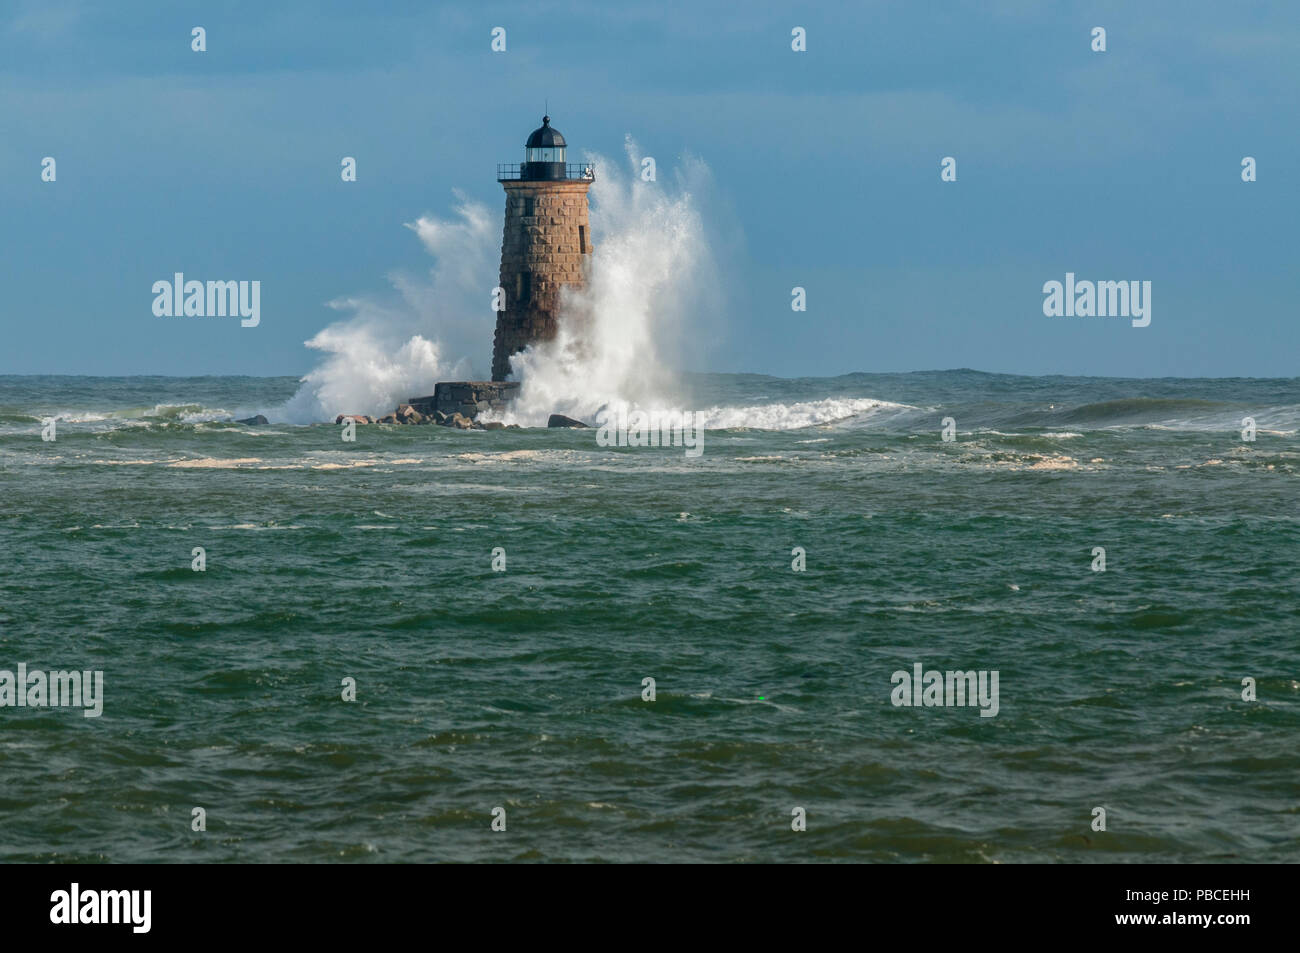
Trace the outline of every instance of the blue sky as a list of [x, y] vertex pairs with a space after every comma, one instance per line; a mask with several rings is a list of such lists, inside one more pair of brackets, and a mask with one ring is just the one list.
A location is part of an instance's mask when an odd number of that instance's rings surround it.
[[[338, 317], [325, 303], [344, 296], [385, 292], [392, 272], [427, 273], [431, 260], [404, 222], [451, 214], [455, 189], [499, 212], [504, 203], [494, 163], [517, 161], [546, 100], [572, 147], [617, 156], [629, 132], [663, 170], [686, 153], [705, 160], [715, 180], [705, 211], [719, 238], [725, 333], [688, 368], [795, 376], [963, 367], [1012, 373], [1138, 376], [1296, 376], [1300, 279], [1294, 236], [1300, 217], [1300, 4], [963, 2], [806, 4], [408, 3], [7, 1], [0, 10], [1, 373], [301, 374], [318, 359], [301, 343]], [[153, 316], [151, 284], [181, 269], [193, 277], [262, 280], [262, 325], [243, 330], [236, 321], [171, 321]], [[1041, 285], [1070, 271], [1082, 278], [1152, 281], [1152, 322], [1043, 316]], [[339, 159], [358, 157], [359, 182], [340, 182]], [[958, 182], [940, 182], [941, 157], [957, 157]], [[808, 311], [790, 311], [790, 288], [807, 288]], [[41, 158], [56, 157], [58, 181], [40, 182]], [[191, 27], [206, 28], [208, 52], [190, 51]], [[791, 27], [806, 28], [808, 52], [790, 51]], [[1257, 158], [1258, 182], [1241, 182], [1240, 160]], [[507, 53], [489, 50], [494, 26], [507, 28]], [[1092, 27], [1107, 29], [1107, 53], [1090, 50]]]

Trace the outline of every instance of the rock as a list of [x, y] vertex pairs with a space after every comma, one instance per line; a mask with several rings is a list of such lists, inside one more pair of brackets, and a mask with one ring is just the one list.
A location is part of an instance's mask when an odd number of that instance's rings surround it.
[[443, 420], [443, 426], [452, 427], [458, 429], [469, 429], [474, 425], [470, 419], [459, 413], [454, 413]]
[[377, 423], [382, 424], [397, 424], [398, 420], [395, 414], [388, 414], [378, 419]]
[[269, 425], [269, 420], [264, 416], [259, 414], [249, 418], [238, 419], [234, 422], [242, 424], [256, 426], [259, 425]]
[[402, 404], [396, 409], [395, 416], [400, 424], [418, 424], [422, 422], [424, 418], [422, 414], [417, 411], [409, 404]]
[[548, 420], [547, 428], [588, 428], [587, 424], [561, 414], [551, 414]]
[[431, 418], [433, 422], [439, 425], [444, 425], [448, 419], [448, 415], [440, 411], [435, 410]]
[[375, 422], [368, 415], [346, 414], [341, 414], [336, 417], [335, 424], [341, 424], [346, 420], [351, 420], [358, 424], [371, 424]]
[[505, 424], [501, 422], [493, 421], [482, 423], [482, 428], [485, 430], [501, 430], [505, 429]]
[[408, 399], [408, 403], [417, 411], [427, 417], [431, 417], [436, 408], [436, 398], [433, 396], [425, 396], [421, 397], [412, 397]]
[[507, 424], [504, 429], [521, 429], [521, 426], [517, 424]]

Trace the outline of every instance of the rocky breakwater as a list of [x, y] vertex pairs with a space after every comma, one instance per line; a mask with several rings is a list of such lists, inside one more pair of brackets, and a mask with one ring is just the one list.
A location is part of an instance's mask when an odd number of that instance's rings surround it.
[[350, 418], [357, 423], [369, 423], [411, 425], [439, 425], [462, 429], [518, 429], [518, 425], [506, 425], [499, 422], [478, 422], [477, 417], [482, 413], [504, 411], [517, 393], [520, 385], [516, 382], [470, 381], [437, 383], [433, 395], [412, 398], [397, 407], [393, 413], [374, 419], [364, 415], [340, 414], [334, 423], [339, 424]]
[[[503, 424], [497, 421], [481, 422], [477, 419], [480, 414], [505, 411], [512, 400], [517, 396], [520, 385], [516, 382], [470, 381], [437, 383], [434, 395], [412, 398], [397, 407], [395, 411], [376, 419], [361, 414], [339, 414], [335, 420], [336, 425], [351, 420], [358, 424], [422, 425], [438, 425], [462, 429], [492, 430], [520, 428], [515, 424]], [[588, 428], [588, 423], [557, 413], [549, 416], [547, 427], [552, 428]]]

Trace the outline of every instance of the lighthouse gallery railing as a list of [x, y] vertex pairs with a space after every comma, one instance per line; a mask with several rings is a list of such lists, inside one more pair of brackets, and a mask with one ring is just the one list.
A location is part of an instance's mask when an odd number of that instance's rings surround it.
[[[589, 164], [566, 164], [563, 178], [567, 180], [594, 180], [594, 166]], [[509, 164], [499, 164], [497, 166], [497, 181], [517, 180], [523, 177], [523, 164], [519, 163]]]

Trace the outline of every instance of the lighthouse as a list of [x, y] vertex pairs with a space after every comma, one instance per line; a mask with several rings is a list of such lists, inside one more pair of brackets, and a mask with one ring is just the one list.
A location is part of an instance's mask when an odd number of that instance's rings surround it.
[[580, 289], [586, 282], [592, 247], [588, 218], [587, 191], [594, 179], [593, 166], [567, 164], [565, 139], [545, 115], [540, 126], [526, 139], [524, 163], [497, 165], [497, 177], [507, 193], [500, 270], [500, 285], [493, 301], [499, 301], [494, 341], [491, 381], [436, 382], [433, 396], [412, 397], [379, 423], [410, 423], [433, 422], [464, 429], [472, 426], [484, 429], [503, 426], [500, 422], [479, 425], [479, 414], [504, 412], [518, 395], [522, 383], [509, 380], [511, 355], [556, 336], [561, 290], [566, 286]]
[[587, 191], [594, 178], [593, 166], [567, 163], [565, 138], [544, 115], [541, 126], [532, 132], [525, 143], [525, 161], [520, 164], [499, 164], [497, 178], [507, 192], [500, 269], [500, 286], [504, 307], [497, 315], [492, 362], [492, 381], [505, 381], [510, 373], [510, 356], [537, 342], [549, 340], [556, 336], [561, 289], [566, 286], [581, 288], [585, 283], [593, 246], [589, 228]]

